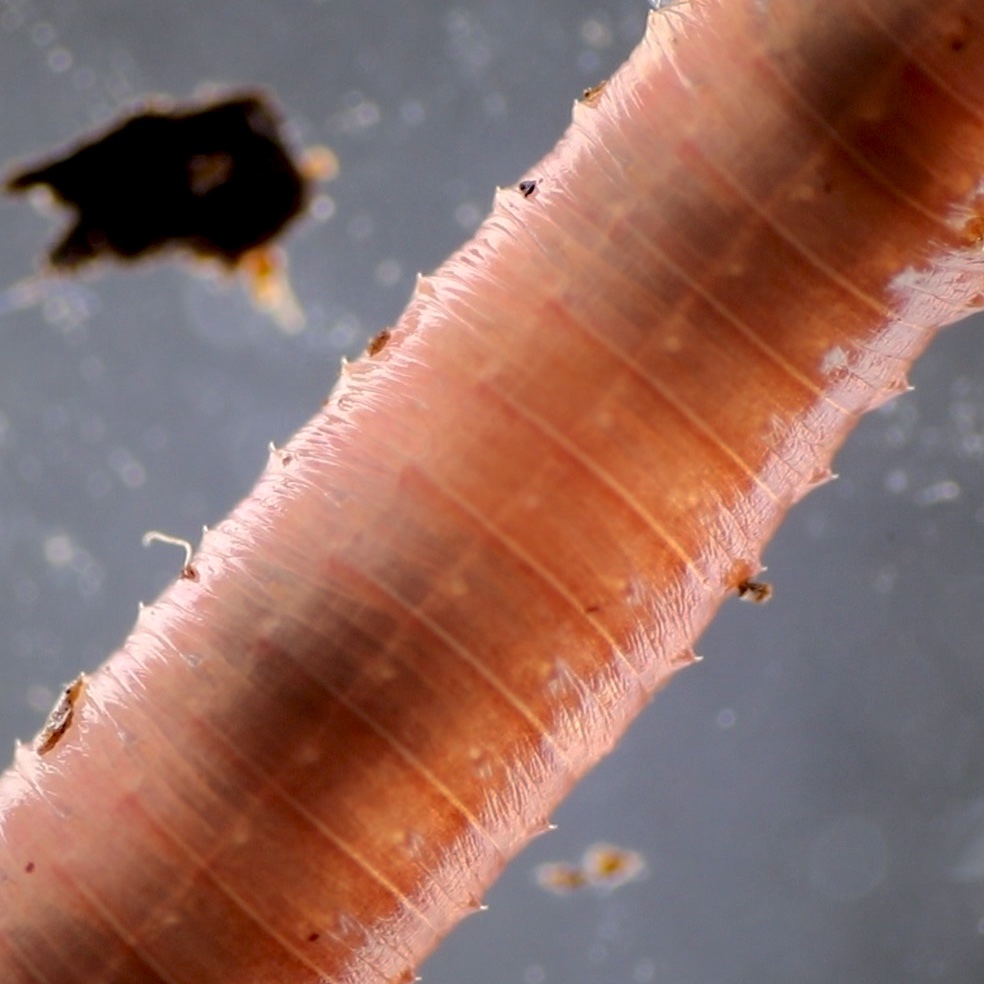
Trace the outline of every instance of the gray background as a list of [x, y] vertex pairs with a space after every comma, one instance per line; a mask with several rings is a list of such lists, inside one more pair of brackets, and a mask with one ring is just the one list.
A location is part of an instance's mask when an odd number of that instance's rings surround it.
[[[398, 315], [417, 270], [430, 270], [467, 235], [489, 206], [493, 187], [520, 178], [566, 125], [573, 96], [615, 68], [641, 34], [645, 4], [625, 0], [474, 3], [280, 0], [0, 2], [0, 161], [13, 161], [59, 145], [148, 91], [187, 97], [202, 82], [268, 84], [282, 100], [298, 142], [331, 144], [342, 158], [342, 174], [289, 244], [295, 286], [311, 323], [306, 334], [286, 338], [235, 289], [220, 290], [171, 263], [106, 273], [31, 308], [0, 314], [0, 745], [35, 734], [60, 683], [101, 661], [131, 626], [138, 601], [152, 599], [175, 572], [180, 556], [170, 548], [141, 549], [142, 532], [153, 527], [196, 539], [202, 523], [215, 523], [249, 488], [265, 460], [267, 441], [281, 442], [314, 411], [331, 386], [338, 360]], [[422, 970], [426, 981], [476, 984], [626, 982], [978, 981], [984, 964], [984, 672], [981, 661], [984, 590], [984, 348], [978, 327], [949, 330], [916, 369], [916, 391], [865, 421], [837, 462], [842, 477], [797, 508], [766, 556], [777, 597], [766, 609], [731, 603], [699, 646], [706, 659], [660, 696], [619, 748], [557, 813], [558, 831], [532, 845], [489, 895], [490, 911], [467, 922]], [[572, 859], [599, 838], [639, 850], [647, 857], [648, 877], [611, 894], [555, 898], [536, 886], [531, 871], [541, 860]], [[21, 199], [0, 201], [0, 268], [5, 285], [28, 275], [56, 226]]]

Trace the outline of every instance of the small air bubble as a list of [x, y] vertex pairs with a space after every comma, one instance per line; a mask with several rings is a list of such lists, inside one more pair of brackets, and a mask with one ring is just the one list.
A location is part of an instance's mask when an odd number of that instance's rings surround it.
[[104, 574], [101, 566], [97, 564], [86, 554], [82, 563], [76, 565], [77, 583], [80, 594], [84, 597], [93, 597], [101, 592], [104, 579]]
[[40, 21], [31, 26], [29, 35], [33, 43], [40, 47], [44, 47], [52, 43], [57, 35], [51, 23]]
[[351, 346], [361, 329], [361, 323], [353, 316], [343, 316], [334, 322], [328, 330], [328, 337], [331, 344], [337, 349], [346, 350]]
[[385, 259], [378, 264], [374, 273], [374, 278], [377, 284], [383, 287], [392, 287], [399, 283], [402, 273], [400, 264], [396, 260], [390, 259]]
[[601, 70], [601, 60], [597, 52], [592, 49], [587, 49], [579, 53], [576, 59], [576, 65], [579, 72], [582, 77], [589, 76], [596, 76]]
[[896, 469], [888, 473], [884, 481], [884, 486], [887, 492], [894, 494], [900, 494], [906, 490], [909, 484], [907, 475], [905, 471], [900, 469]]
[[61, 284], [43, 299], [41, 309], [42, 315], [47, 322], [67, 333], [75, 330], [91, 317], [95, 309], [95, 295], [88, 289]]
[[400, 106], [400, 115], [403, 122], [409, 126], [416, 126], [423, 122], [426, 117], [426, 111], [422, 103], [417, 100], [407, 100]]
[[454, 210], [454, 217], [457, 223], [467, 232], [473, 231], [478, 225], [481, 220], [481, 212], [475, 204], [469, 201], [461, 204]]
[[0, 29], [12, 33], [22, 27], [24, 22], [24, 15], [22, 11], [16, 8], [11, 7], [3, 11], [0, 15]]
[[546, 979], [546, 973], [543, 967], [538, 964], [531, 964], [524, 972], [523, 979], [525, 984], [542, 984]]
[[80, 66], [73, 74], [72, 82], [76, 89], [82, 91], [91, 89], [95, 85], [96, 79], [96, 74], [93, 69], [87, 66]]
[[483, 98], [482, 103], [485, 114], [491, 118], [500, 118], [506, 115], [508, 107], [506, 97], [500, 92], [496, 91], [487, 93]]
[[43, 549], [46, 562], [51, 566], [60, 568], [68, 565], [72, 560], [74, 553], [74, 549], [71, 538], [65, 534], [54, 534], [47, 537], [44, 542]]
[[352, 218], [347, 227], [348, 235], [354, 240], [358, 242], [365, 242], [371, 237], [374, 229], [374, 223], [371, 217], [363, 213]]
[[610, 46], [613, 41], [612, 31], [608, 25], [595, 18], [590, 18], [581, 23], [579, 33], [582, 41], [593, 48], [605, 48]]
[[108, 464], [120, 481], [126, 488], [135, 489], [142, 487], [146, 480], [146, 471], [142, 463], [138, 460], [126, 449], [118, 447], [109, 451]]
[[810, 537], [814, 539], [819, 539], [826, 534], [828, 527], [828, 521], [826, 516], [820, 513], [814, 513], [807, 518], [806, 523], [806, 528]]
[[896, 424], [886, 429], [885, 434], [885, 443], [892, 448], [898, 448], [904, 446], [908, 440], [908, 435], [905, 428]]
[[325, 222], [329, 220], [336, 214], [337, 208], [334, 200], [329, 194], [319, 194], [312, 199], [309, 208], [309, 212], [314, 219], [319, 222]]
[[893, 590], [898, 576], [898, 571], [894, 566], [888, 565], [878, 570], [875, 575], [873, 581], [873, 588], [878, 594], [887, 595]]
[[115, 107], [133, 97], [134, 91], [134, 86], [130, 79], [124, 75], [119, 74], [106, 78], [104, 84], [106, 90], [113, 102], [113, 106], [110, 109], [110, 117], [115, 114]]
[[734, 726], [737, 720], [736, 712], [731, 708], [724, 708], [716, 714], [715, 722], [718, 727], [723, 730], [729, 730]]
[[31, 709], [39, 713], [45, 713], [50, 710], [56, 699], [55, 692], [47, 686], [35, 684], [28, 687], [26, 693], [26, 702]]
[[957, 482], [950, 480], [943, 480], [926, 487], [918, 492], [915, 497], [916, 503], [921, 506], [930, 506], [953, 501], [959, 498], [961, 494], [961, 487]]
[[378, 104], [368, 99], [360, 92], [351, 92], [346, 98], [346, 107], [329, 121], [334, 130], [349, 133], [364, 131], [377, 125], [381, 119], [381, 111]]
[[48, 54], [46, 61], [49, 69], [54, 72], [59, 74], [63, 73], [71, 68], [73, 63], [73, 57], [70, 51], [66, 48], [62, 46], [58, 46], [51, 49]]
[[[103, 125], [113, 117], [113, 107], [108, 103], [104, 101], [100, 101], [91, 105], [88, 110], [90, 119], [94, 125]], [[120, 96], [120, 103], [125, 99], [125, 93]]]

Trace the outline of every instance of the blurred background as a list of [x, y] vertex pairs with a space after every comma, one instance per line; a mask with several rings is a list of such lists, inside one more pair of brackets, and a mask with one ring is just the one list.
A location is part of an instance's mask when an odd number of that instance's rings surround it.
[[[1, 289], [31, 275], [62, 222], [19, 199], [0, 199], [0, 755], [37, 733], [62, 683], [100, 663], [131, 628], [139, 601], [151, 601], [177, 571], [181, 553], [165, 546], [142, 549], [141, 535], [152, 527], [196, 541], [202, 524], [214, 524], [249, 490], [268, 453], [316, 410], [332, 384], [340, 357], [357, 355], [370, 335], [395, 320], [418, 272], [431, 270], [473, 230], [490, 205], [494, 186], [516, 181], [565, 128], [573, 98], [614, 69], [642, 35], [644, 0], [496, 0], [492, 2], [341, 0], [0, 0], [0, 162], [7, 166], [64, 145], [148, 93], [190, 98], [201, 85], [262, 85], [276, 94], [295, 145], [328, 144], [341, 159], [341, 171], [287, 238], [293, 283], [309, 323], [305, 333], [289, 337], [253, 308], [239, 286], [196, 277], [176, 261], [104, 270], [19, 309]], [[776, 598], [764, 608], [730, 602], [698, 649], [706, 658], [661, 694], [619, 747], [556, 814], [557, 831], [531, 845], [489, 894], [490, 911], [468, 920], [421, 970], [432, 984], [570, 984], [979, 980], [984, 963], [984, 348], [979, 325], [948, 330], [914, 372], [915, 391], [866, 419], [836, 463], [842, 477], [799, 505], [766, 555]], [[562, 898], [539, 887], [533, 873], [543, 861], [573, 861], [597, 841], [614, 842], [645, 857], [645, 876], [606, 894], [585, 889]]]

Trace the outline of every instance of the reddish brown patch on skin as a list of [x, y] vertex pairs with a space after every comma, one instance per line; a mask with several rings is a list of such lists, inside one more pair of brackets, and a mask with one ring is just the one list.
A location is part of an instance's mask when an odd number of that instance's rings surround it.
[[58, 702], [51, 712], [43, 729], [36, 740], [35, 749], [39, 755], [44, 755], [51, 751], [58, 743], [71, 725], [74, 714], [74, 709], [83, 692], [85, 684], [85, 674], [81, 674], [65, 688]]
[[370, 358], [380, 353], [386, 346], [392, 334], [389, 329], [383, 329], [370, 340], [367, 346], [367, 353]]
[[24, 869], [26, 873], [30, 874], [34, 872], [35, 868], [35, 864], [32, 860], [26, 864]]
[[962, 241], [969, 247], [979, 249], [984, 248], [984, 202], [976, 201], [973, 213], [962, 226], [960, 233]]
[[308, 937], [308, 942], [316, 942], [320, 938], [320, 934], [316, 932], [312, 932]]

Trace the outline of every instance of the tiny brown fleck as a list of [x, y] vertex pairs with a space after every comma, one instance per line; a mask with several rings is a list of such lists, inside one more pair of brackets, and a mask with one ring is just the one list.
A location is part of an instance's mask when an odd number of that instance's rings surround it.
[[30, 861], [26, 864], [24, 869], [26, 873], [30, 874], [34, 872], [35, 868], [35, 863], [32, 861]]
[[391, 332], [387, 329], [383, 329], [370, 340], [367, 347], [367, 353], [371, 358], [381, 352], [386, 346], [391, 336]]
[[307, 938], [309, 942], [316, 942], [320, 938], [320, 934], [317, 932], [311, 932]]
[[607, 80], [603, 80], [598, 83], [583, 90], [580, 100], [580, 102], [590, 107], [596, 106], [607, 84]]
[[198, 581], [198, 573], [196, 568], [190, 564], [186, 564], [182, 569], [179, 576], [183, 580]]
[[564, 862], [550, 862], [538, 865], [535, 871], [535, 878], [539, 887], [560, 895], [566, 895], [584, 886], [587, 882], [584, 872], [577, 866]]
[[640, 877], [645, 870], [646, 865], [643, 856], [638, 852], [610, 844], [600, 843], [589, 846], [584, 853], [581, 867], [587, 882], [597, 888], [610, 891]]
[[85, 674], [80, 674], [77, 678], [65, 687], [58, 701], [49, 715], [44, 727], [36, 739], [35, 750], [40, 755], [44, 755], [56, 746], [71, 724], [74, 714], [75, 706], [82, 694], [85, 684]]
[[538, 185], [538, 181], [535, 179], [526, 179], [519, 182], [518, 189], [524, 198], [530, 198], [536, 192]]
[[739, 598], [757, 604], [761, 604], [766, 602], [772, 597], [773, 591], [772, 585], [767, 582], [760, 582], [749, 579], [745, 579], [736, 586]]

